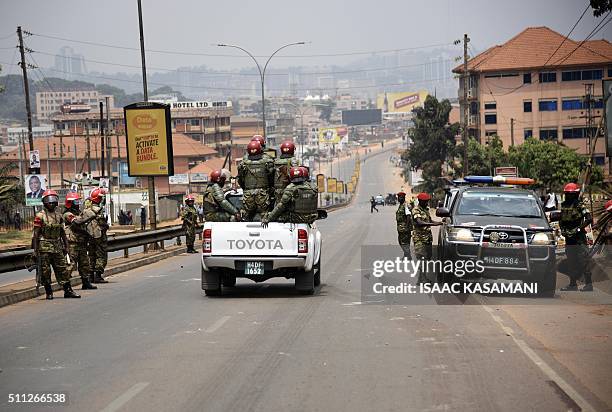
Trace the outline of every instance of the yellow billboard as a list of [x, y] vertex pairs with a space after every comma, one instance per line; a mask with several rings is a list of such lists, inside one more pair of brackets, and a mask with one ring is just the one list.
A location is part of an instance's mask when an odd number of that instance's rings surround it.
[[325, 176], [322, 174], [317, 174], [317, 184], [318, 192], [321, 193], [325, 192]]
[[357, 183], [357, 176], [355, 175], [353, 175], [351, 179], [351, 182], [355, 187]]
[[348, 182], [347, 185], [347, 191], [350, 193], [354, 193], [354, 186], [353, 182]]
[[169, 106], [157, 103], [136, 103], [124, 107], [124, 117], [126, 136], [126, 142], [128, 162], [128, 176], [174, 176], [171, 126], [170, 125], [170, 111]]
[[417, 92], [405, 92], [385, 93], [377, 95], [377, 108], [381, 109], [385, 113], [407, 113], [412, 111], [415, 107], [419, 107], [423, 105], [425, 100], [428, 95], [427, 91], [422, 90]]
[[337, 190], [336, 185], [337, 187], [337, 182], [336, 178], [328, 178], [327, 181], [327, 192], [330, 193], [336, 193]]
[[320, 144], [336, 144], [340, 142], [341, 138], [338, 128], [323, 128], [319, 130], [318, 135], [318, 139]]
[[338, 181], [336, 187], [336, 193], [340, 194], [344, 194], [344, 182], [342, 181]]

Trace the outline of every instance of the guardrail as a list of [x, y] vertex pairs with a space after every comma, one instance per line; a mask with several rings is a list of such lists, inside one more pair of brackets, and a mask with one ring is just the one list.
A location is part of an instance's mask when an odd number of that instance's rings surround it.
[[[122, 235], [114, 234], [108, 237], [107, 251], [111, 251], [124, 250], [124, 257], [129, 257], [128, 248], [143, 246], [145, 254], [148, 250], [148, 245], [153, 244], [157, 244], [162, 249], [164, 248], [163, 241], [178, 238], [186, 233], [181, 226], [172, 226], [158, 229], [125, 234]], [[10, 272], [25, 269], [27, 260], [32, 256], [33, 250], [26, 248], [8, 250], [0, 253], [0, 273]], [[199, 225], [198, 228], [203, 228]]]

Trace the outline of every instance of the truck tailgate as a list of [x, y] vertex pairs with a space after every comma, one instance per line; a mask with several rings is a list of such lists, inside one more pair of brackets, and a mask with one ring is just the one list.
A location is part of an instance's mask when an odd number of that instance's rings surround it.
[[296, 225], [271, 222], [264, 230], [259, 222], [211, 222], [211, 229], [212, 247], [211, 256], [298, 256], [298, 229]]

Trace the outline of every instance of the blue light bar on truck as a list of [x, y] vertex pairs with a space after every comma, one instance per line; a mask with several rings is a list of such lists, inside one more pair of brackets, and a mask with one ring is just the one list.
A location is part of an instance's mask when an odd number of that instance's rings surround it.
[[527, 185], [534, 184], [535, 180], [531, 178], [507, 177], [497, 175], [499, 176], [467, 176], [463, 179], [467, 182], [471, 183], [494, 184], [522, 185]]

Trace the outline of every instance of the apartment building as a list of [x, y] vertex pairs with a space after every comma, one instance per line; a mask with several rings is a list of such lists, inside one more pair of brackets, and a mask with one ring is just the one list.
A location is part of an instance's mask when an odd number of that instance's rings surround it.
[[95, 90], [72, 90], [70, 91], [45, 91], [36, 93], [36, 115], [38, 120], [48, 120], [56, 114], [62, 113], [62, 107], [67, 104], [73, 104], [78, 103], [87, 106], [95, 110], [98, 106], [100, 101], [105, 101], [106, 97], [109, 97], [109, 106], [114, 108], [114, 96], [110, 95], [103, 95]]
[[[469, 60], [468, 66], [469, 82], [466, 101], [464, 97], [463, 80], [460, 81], [459, 94], [462, 120], [464, 109], [468, 110], [468, 134], [485, 143], [488, 136], [497, 135], [501, 137], [505, 147], [521, 144], [527, 139], [533, 138], [560, 142], [584, 154], [588, 152], [589, 137], [603, 115], [603, 99], [602, 78], [612, 77], [612, 44], [606, 40], [591, 40], [583, 42], [570, 39], [546, 27], [529, 27], [504, 44], [494, 46]], [[604, 139], [599, 139], [594, 152], [594, 161], [601, 166], [606, 163]], [[454, 73], [463, 74], [462, 65], [452, 69]]]

